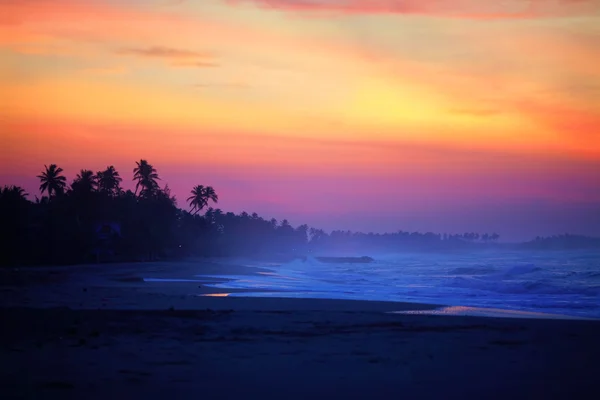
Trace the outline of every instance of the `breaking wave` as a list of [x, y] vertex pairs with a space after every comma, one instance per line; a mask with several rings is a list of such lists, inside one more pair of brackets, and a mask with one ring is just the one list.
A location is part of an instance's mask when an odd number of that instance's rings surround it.
[[[458, 306], [493, 307], [527, 311], [548, 311], [577, 316], [600, 317], [600, 253], [554, 252], [541, 255], [522, 252], [503, 254], [438, 255], [408, 254], [375, 257], [372, 263], [331, 263], [308, 257], [275, 266], [264, 264], [272, 272], [251, 277], [240, 277], [215, 285], [220, 288], [243, 288], [256, 290], [253, 294], [236, 294], [248, 296], [309, 297], [371, 300], [407, 301]], [[278, 293], [259, 292], [265, 289]]]

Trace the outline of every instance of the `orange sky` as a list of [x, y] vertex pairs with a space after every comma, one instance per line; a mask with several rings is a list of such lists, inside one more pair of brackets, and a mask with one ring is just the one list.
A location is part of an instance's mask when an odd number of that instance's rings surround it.
[[[525, 210], [547, 208], [549, 213], [531, 218], [529, 232], [556, 233], [568, 229], [590, 234], [600, 224], [600, 1], [596, 0], [508, 0], [503, 2], [410, 0], [398, 1], [339, 0], [296, 1], [292, 0], [6, 0], [0, 2], [0, 184], [19, 184], [38, 195], [35, 177], [44, 164], [58, 163], [71, 179], [81, 167], [97, 170], [113, 163], [127, 179], [136, 159], [148, 158], [181, 200], [194, 184], [213, 184], [220, 195], [222, 209], [237, 211], [245, 210], [330, 228], [388, 230], [404, 229], [462, 231], [474, 229], [500, 230], [517, 236]], [[506, 218], [489, 218], [483, 227], [481, 216], [496, 209], [515, 216], [509, 224]], [[548, 224], [546, 218], [569, 209], [568, 224]], [[466, 204], [474, 213], [463, 212]]]

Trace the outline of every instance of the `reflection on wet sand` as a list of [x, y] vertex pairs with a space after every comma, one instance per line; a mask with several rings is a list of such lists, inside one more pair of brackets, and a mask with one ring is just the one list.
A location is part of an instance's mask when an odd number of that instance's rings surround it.
[[208, 293], [206, 294], [202, 294], [198, 296], [207, 297], [226, 297], [230, 295], [232, 293]]
[[490, 308], [486, 308], [459, 306], [451, 306], [432, 310], [420, 310], [398, 311], [390, 312], [396, 314], [430, 315], [463, 316], [492, 317], [515, 318], [569, 319], [573, 319], [578, 320], [591, 318], [576, 317], [564, 315], [535, 312]]

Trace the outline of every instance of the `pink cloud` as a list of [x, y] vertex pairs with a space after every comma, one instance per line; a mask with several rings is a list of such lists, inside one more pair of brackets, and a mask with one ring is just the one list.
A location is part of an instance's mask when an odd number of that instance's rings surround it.
[[204, 52], [186, 49], [182, 49], [162, 46], [150, 46], [148, 47], [123, 48], [116, 51], [116, 53], [120, 55], [169, 60], [171, 61], [170, 65], [178, 67], [197, 67], [201, 68], [214, 67], [218, 66], [215, 55], [210, 52]]
[[549, 16], [585, 15], [600, 9], [600, 2], [596, 0], [518, 0], [496, 1], [465, 0], [321, 0], [225, 0], [232, 5], [253, 3], [261, 7], [296, 12], [301, 12], [329, 16], [352, 14], [413, 14], [462, 18], [485, 19], [535, 18]]

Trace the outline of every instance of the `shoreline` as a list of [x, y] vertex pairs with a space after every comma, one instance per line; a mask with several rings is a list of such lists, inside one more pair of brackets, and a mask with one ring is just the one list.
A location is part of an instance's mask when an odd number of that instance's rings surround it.
[[[322, 297], [286, 296], [286, 290], [263, 288], [219, 288], [206, 285], [224, 283], [241, 276], [249, 277], [272, 274], [277, 268], [242, 265], [242, 259], [201, 259], [192, 259], [181, 262], [160, 262], [80, 265], [51, 267], [31, 267], [8, 269], [0, 269], [0, 307], [66, 307], [76, 309], [124, 309], [157, 310], [174, 308], [187, 310], [211, 308], [223, 309], [232, 305], [244, 310], [280, 307], [284, 310], [299, 309], [354, 310], [368, 310], [384, 312], [411, 313], [435, 316], [472, 316], [488, 318], [526, 318], [600, 321], [598, 318], [510, 309], [475, 306], [461, 306], [403, 301], [355, 299], [339, 299]], [[260, 263], [254, 259], [250, 263]], [[281, 298], [276, 293], [283, 293]]]

